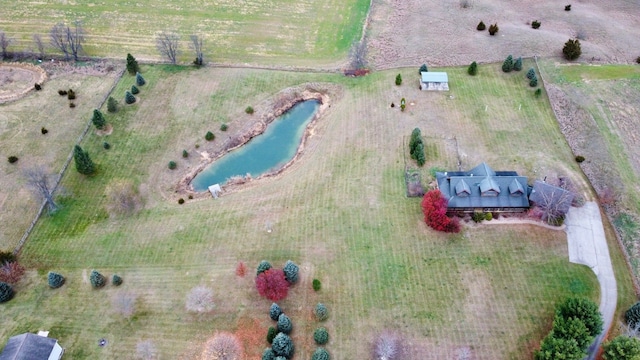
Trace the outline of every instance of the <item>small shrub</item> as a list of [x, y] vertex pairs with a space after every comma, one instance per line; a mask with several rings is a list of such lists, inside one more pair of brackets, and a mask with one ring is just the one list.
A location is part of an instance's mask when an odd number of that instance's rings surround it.
[[636, 63], [639, 64], [640, 64], [640, 56], [636, 58]]
[[467, 71], [469, 75], [474, 76], [477, 74], [477, 68], [478, 70], [477, 62], [475, 61], [471, 63]]
[[401, 74], [397, 74], [396, 78], [395, 79], [395, 83], [398, 87], [399, 86], [402, 84], [402, 78]]
[[315, 330], [314, 333], [313, 338], [314, 336], [314, 341], [319, 345], [323, 345], [327, 343], [329, 339], [329, 335], [325, 327], [320, 327]]
[[123, 278], [116, 274], [115, 273], [112, 277], [112, 284], [115, 286], [120, 286], [123, 282]]
[[541, 22], [537, 21], [539, 20], [534, 20], [536, 21], [533, 21], [531, 25], [533, 29], [537, 29], [541, 26]]
[[13, 289], [9, 284], [4, 282], [0, 282], [0, 303], [3, 303], [8, 301], [12, 299], [14, 295], [14, 293]]
[[172, 170], [176, 169], [177, 165], [175, 161], [169, 161], [168, 166], [169, 169]]
[[279, 332], [272, 326], [270, 327], [269, 328], [267, 334], [266, 339], [269, 344], [272, 344], [273, 340], [277, 334]]
[[580, 41], [577, 39], [569, 39], [565, 44], [563, 48], [563, 53], [566, 59], [571, 61], [577, 59], [581, 54], [581, 48]]
[[110, 96], [108, 99], [107, 104], [107, 111], [111, 113], [113, 113], [117, 112], [118, 108], [117, 100], [116, 99]]
[[[247, 269], [245, 263], [241, 261], [239, 261], [237, 265], [235, 270], [235, 274], [240, 277], [244, 277], [246, 275], [246, 271]], [[192, 197], [192, 195], [189, 196]]]
[[294, 263], [290, 260], [288, 260], [283, 268], [283, 271], [285, 275], [286, 280], [291, 284], [292, 284], [296, 283], [298, 279], [298, 275], [299, 267]]
[[493, 36], [499, 31], [499, 27], [498, 27], [497, 23], [489, 26], [489, 30], [488, 30], [490, 35]]
[[293, 356], [295, 348], [293, 342], [289, 336], [283, 333], [278, 333], [274, 339], [272, 345], [272, 349], [276, 356], [282, 356], [289, 359]]
[[41, 84], [37, 83], [36, 84], [35, 82], [34, 87], [36, 91], [40, 91], [42, 88]]
[[535, 77], [531, 79], [529, 83], [530, 87], [536, 87], [538, 85], [538, 81], [537, 77]]
[[132, 85], [131, 89], [131, 93], [135, 95], [139, 93], [140, 92], [137, 86], [136, 85]]
[[126, 104], [132, 104], [136, 102], [136, 98], [135, 97], [130, 91], [126, 91], [125, 94], [125, 100]]
[[321, 289], [321, 281], [318, 279], [314, 279], [313, 278], [312, 285], [313, 290], [317, 292], [318, 291]]
[[12, 164], [18, 161], [20, 159], [16, 156], [9, 156], [8, 158], [8, 162]]
[[41, 134], [45, 135], [46, 134], [48, 133], [48, 129], [47, 129], [44, 127], [42, 127], [41, 130]]
[[65, 96], [67, 95], [67, 91], [65, 90], [60, 90], [62, 89], [58, 90], [58, 94], [61, 96]]
[[514, 63], [513, 68], [514, 71], [521, 71], [522, 69], [522, 57], [518, 57]]
[[[271, 264], [267, 261], [266, 260], [262, 260], [257, 267], [256, 276], [259, 275], [263, 272], [272, 268]], [[273, 320], [277, 320], [277, 317], [276, 319]]]
[[145, 80], [139, 72], [137, 72], [136, 75], [136, 82], [137, 86], [142, 86], [146, 84], [146, 82]]
[[571, 5], [565, 5], [564, 10], [567, 11], [571, 11]]
[[71, 89], [70, 88], [67, 92], [67, 97], [69, 100], [73, 100], [76, 99], [76, 95], [74, 91]]
[[278, 318], [277, 327], [278, 332], [284, 333], [286, 334], [290, 334], [293, 328], [293, 327], [292, 323], [290, 319], [286, 314], [282, 313]]
[[245, 109], [245, 113], [249, 114], [253, 114], [254, 113], [254, 109], [250, 106], [247, 106]]
[[485, 220], [490, 221], [493, 219], [493, 214], [490, 212], [488, 212], [484, 214], [484, 216]]
[[428, 68], [426, 64], [422, 64], [419, 69], [419, 74], [421, 74], [423, 72], [428, 72]]
[[106, 278], [96, 270], [92, 270], [89, 277], [91, 284], [94, 288], [100, 288], [106, 285]]
[[182, 155], [183, 158], [188, 158], [189, 154], [187, 150], [183, 150]]
[[530, 68], [527, 72], [526, 74], [526, 78], [530, 80], [535, 77], [536, 77], [536, 74], [534, 68]]
[[272, 303], [269, 313], [271, 319], [275, 321], [278, 321], [280, 315], [284, 313], [283, 312], [277, 303]]
[[215, 135], [210, 131], [208, 131], [205, 135], [205, 140], [210, 141], [211, 141], [215, 139]]
[[320, 303], [318, 303], [315, 308], [314, 310], [314, 314], [317, 320], [319, 321], [323, 321], [327, 319], [329, 315], [328, 309], [327, 308], [324, 304]]
[[508, 55], [506, 59], [504, 61], [502, 65], [502, 68], [503, 72], [510, 72], [513, 70], [513, 66], [514, 64], [512, 55]]
[[323, 348], [317, 348], [315, 352], [313, 353], [312, 360], [330, 360], [330, 356], [328, 352]]
[[105, 150], [109, 150], [111, 147], [111, 145], [107, 142], [103, 142], [103, 147]]
[[193, 195], [188, 195], [188, 199], [190, 200], [193, 199]]
[[479, 31], [484, 31], [486, 28], [486, 26], [483, 21], [480, 21], [477, 26], [476, 29]]
[[64, 285], [66, 279], [61, 274], [53, 272], [49, 272], [48, 275], [48, 285], [52, 288], [58, 288]]
[[608, 360], [640, 359], [640, 340], [637, 338], [624, 335], [620, 335], [610, 341], [605, 342], [603, 346], [603, 359]]
[[184, 205], [185, 201], [183, 198], [179, 198], [178, 200], [178, 204], [182, 205], [183, 203]]
[[191, 289], [188, 295], [185, 303], [185, 307], [188, 312], [197, 313], [207, 313], [212, 311], [215, 307], [214, 297], [213, 290], [204, 286], [198, 286]]
[[577, 155], [575, 158], [575, 161], [579, 163], [581, 163], [585, 161], [585, 157], [581, 155]]
[[69, 107], [71, 108], [75, 108], [76, 107], [75, 103], [71, 102], [70, 104], [69, 102]]
[[223, 131], [223, 132], [228, 130], [228, 126], [227, 124], [223, 124], [220, 126], [220, 130]]
[[392, 102], [390, 105], [391, 108], [394, 108], [395, 106], [396, 105]]
[[536, 89], [535, 93], [534, 93], [537, 98], [541, 97], [542, 91], [542, 90], [543, 89], [539, 88], [537, 89]]
[[262, 360], [275, 360], [276, 358], [276, 356], [272, 348], [266, 348], [263, 353], [261, 359]]
[[484, 215], [483, 213], [479, 211], [475, 211], [472, 215], [472, 219], [475, 223], [479, 223], [483, 221], [484, 219]]
[[5, 282], [11, 284], [17, 284], [25, 273], [25, 268], [16, 261], [11, 262], [0, 263], [0, 282]]
[[406, 106], [406, 102], [405, 98], [402, 98], [401, 101], [400, 108], [401, 106], [401, 111], [404, 111]]

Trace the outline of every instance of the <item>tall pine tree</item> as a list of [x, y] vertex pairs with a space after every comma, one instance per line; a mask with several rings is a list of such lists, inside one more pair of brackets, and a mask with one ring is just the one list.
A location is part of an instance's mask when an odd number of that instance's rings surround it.
[[126, 66], [129, 73], [129, 74], [134, 75], [140, 70], [139, 67], [137, 60], [129, 53], [127, 55], [126, 63], [127, 62]]
[[74, 159], [76, 168], [79, 173], [85, 175], [90, 175], [95, 172], [95, 168], [94, 164], [90, 158], [88, 152], [84, 151], [79, 145], [75, 145], [74, 150]]
[[92, 120], [93, 123], [97, 129], [102, 130], [104, 129], [106, 125], [106, 121], [103, 114], [102, 114], [100, 110], [96, 109], [94, 109]]

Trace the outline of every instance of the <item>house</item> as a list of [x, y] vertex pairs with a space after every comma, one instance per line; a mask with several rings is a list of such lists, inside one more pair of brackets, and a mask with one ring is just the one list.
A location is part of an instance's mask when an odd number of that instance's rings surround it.
[[543, 210], [543, 219], [547, 221], [554, 217], [559, 218], [564, 217], [570, 209], [575, 196], [575, 194], [570, 191], [547, 183], [542, 181], [535, 181], [529, 198], [532, 203]]
[[420, 84], [421, 90], [449, 91], [448, 80], [448, 76], [446, 72], [421, 72], [421, 79]]
[[60, 360], [65, 350], [58, 344], [57, 340], [49, 337], [30, 333], [25, 333], [23, 334], [14, 336], [10, 338], [0, 355], [0, 360]]
[[520, 176], [514, 171], [494, 171], [485, 163], [481, 163], [473, 169], [466, 171], [436, 172], [437, 186], [444, 197], [448, 199], [448, 213], [452, 214], [459, 213], [471, 213], [475, 211], [494, 212], [524, 212], [529, 208], [528, 189], [527, 177]]

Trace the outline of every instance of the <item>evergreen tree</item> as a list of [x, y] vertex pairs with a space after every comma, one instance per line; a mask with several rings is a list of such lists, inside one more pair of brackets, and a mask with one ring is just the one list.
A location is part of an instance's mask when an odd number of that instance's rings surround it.
[[422, 64], [419, 70], [419, 73], [426, 72], [428, 72], [428, 69], [426, 64]]
[[64, 283], [65, 282], [65, 278], [60, 274], [53, 272], [49, 272], [48, 275], [48, 283], [51, 288], [57, 288], [61, 287]]
[[115, 286], [119, 286], [121, 285], [123, 281], [122, 277], [116, 274], [115, 273], [112, 277], [112, 284]]
[[534, 76], [530, 81], [529, 85], [531, 86], [529, 87], [536, 87], [538, 85], [538, 81], [537, 77]]
[[132, 85], [131, 89], [131, 93], [134, 95], [138, 94], [139, 92], [139, 90], [137, 86], [136, 85]]
[[104, 276], [97, 271], [96, 270], [92, 270], [89, 278], [91, 283], [94, 288], [99, 288], [103, 287], [106, 283], [106, 280]]
[[477, 70], [478, 66], [477, 67], [477, 62], [473, 61], [475, 62], [470, 63], [472, 64], [468, 67], [468, 74], [474, 76], [477, 74]]
[[395, 83], [398, 87], [399, 86], [402, 84], [402, 79], [401, 74], [399, 74], [396, 76]]
[[291, 333], [293, 327], [292, 323], [290, 319], [286, 314], [282, 313], [279, 317], [277, 323], [277, 331], [286, 334], [290, 334], [290, 331]]
[[603, 345], [603, 358], [606, 360], [635, 360], [640, 359], [640, 341], [639, 339], [623, 335], [620, 335]]
[[129, 53], [127, 54], [126, 63], [126, 67], [129, 74], [134, 75], [140, 70], [137, 60]]
[[502, 70], [505, 72], [510, 72], [512, 71], [514, 66], [513, 59], [512, 55], [508, 55], [508, 56], [504, 61], [502, 65]]
[[96, 109], [94, 109], [92, 120], [92, 121], [94, 125], [97, 129], [102, 130], [104, 129], [106, 125], [106, 121], [103, 115], [100, 110]]
[[136, 75], [136, 83], [138, 86], [142, 86], [146, 84], [146, 82], [145, 80], [139, 72], [137, 72]]
[[328, 352], [323, 348], [317, 348], [315, 352], [314, 352], [312, 356], [312, 360], [330, 360], [330, 356]]
[[6, 302], [12, 299], [14, 295], [14, 291], [12, 287], [9, 284], [5, 282], [0, 282], [0, 303]]
[[530, 68], [527, 72], [526, 74], [526, 78], [530, 80], [536, 76], [536, 74], [534, 68]]
[[274, 353], [278, 356], [282, 356], [289, 359], [293, 356], [294, 352], [294, 345], [290, 337], [283, 333], [278, 333], [274, 339], [272, 343], [272, 348]]
[[569, 39], [565, 44], [563, 48], [563, 53], [566, 59], [569, 60], [574, 60], [578, 58], [581, 54], [581, 47], [580, 43], [578, 39], [572, 40], [574, 39]]
[[118, 109], [117, 104], [117, 100], [110, 96], [108, 99], [107, 106], [107, 108], [108, 112], [113, 113], [117, 112]]
[[513, 70], [517, 71], [521, 71], [522, 69], [522, 57], [519, 57], [515, 62], [513, 66]]
[[270, 318], [275, 321], [277, 321], [278, 320], [280, 315], [283, 313], [281, 309], [278, 304], [274, 303], [273, 302], [270, 308]]
[[298, 279], [298, 275], [299, 267], [294, 263], [290, 260], [288, 260], [283, 268], [286, 280], [291, 284], [292, 284], [296, 283]]
[[136, 102], [136, 98], [135, 97], [130, 91], [126, 91], [125, 94], [125, 102], [128, 104], [132, 104]]
[[486, 28], [486, 26], [483, 21], [480, 21], [477, 26], [477, 30], [480, 31], [484, 31]]
[[79, 145], [75, 145], [74, 150], [74, 158], [76, 169], [80, 174], [86, 175], [90, 175], [95, 172], [95, 168], [94, 164], [90, 158], [88, 152], [84, 151]]

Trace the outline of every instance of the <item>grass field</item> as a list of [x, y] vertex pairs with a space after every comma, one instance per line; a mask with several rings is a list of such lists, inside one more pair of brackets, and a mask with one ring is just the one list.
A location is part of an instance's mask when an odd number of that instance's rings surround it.
[[161, 59], [155, 47], [155, 33], [162, 31], [174, 31], [181, 36], [181, 61], [191, 62], [196, 55], [189, 49], [189, 34], [199, 34], [205, 41], [204, 51], [206, 62], [245, 63], [268, 65], [280, 65], [317, 66], [321, 64], [334, 64], [342, 61], [354, 40], [359, 40], [362, 32], [362, 25], [369, 6], [369, 0], [329, 1], [302, 0], [225, 1], [195, 1], [178, 3], [168, 0], [154, 1], [145, 0], [135, 2], [119, 1], [72, 4], [61, 2], [24, 1], [19, 3], [2, 1], [3, 16], [0, 20], [0, 28], [19, 41], [10, 47], [10, 52], [36, 48], [31, 36], [39, 32], [47, 44], [49, 31], [57, 22], [71, 23], [77, 19], [81, 20], [86, 33], [85, 52], [91, 56], [124, 58], [127, 52], [144, 59]]
[[[502, 74], [498, 64], [481, 66], [479, 77], [467, 77], [465, 68], [448, 68], [452, 91], [445, 93], [419, 92], [417, 69], [400, 69], [405, 82], [400, 88], [392, 84], [398, 71], [378, 72], [357, 80], [336, 75], [271, 71], [147, 66], [142, 69], [148, 84], [141, 88], [138, 102], [106, 117], [115, 130], [106, 137], [91, 132], [83, 143], [98, 166], [98, 174], [87, 179], [71, 169], [62, 181], [69, 195], [60, 199], [64, 208], [53, 216], [42, 218], [24, 249], [20, 260], [31, 269], [13, 301], [3, 305], [2, 339], [25, 330], [49, 329], [74, 359], [129, 358], [140, 341], [152, 340], [164, 358], [196, 358], [204, 341], [218, 329], [239, 333], [250, 359], [256, 358], [265, 346], [270, 301], [259, 298], [253, 284], [253, 268], [264, 258], [280, 268], [288, 258], [299, 264], [301, 279], [281, 305], [293, 320], [297, 359], [308, 359], [315, 348], [311, 335], [317, 325], [310, 312], [316, 302], [326, 302], [332, 315], [326, 324], [332, 338], [326, 348], [338, 359], [366, 359], [375, 334], [386, 328], [404, 335], [415, 358], [453, 358], [459, 349], [469, 348], [477, 359], [527, 358], [550, 328], [555, 303], [574, 294], [598, 300], [598, 285], [590, 268], [569, 264], [564, 233], [524, 225], [497, 227], [469, 226], [459, 235], [442, 235], [429, 230], [422, 221], [418, 199], [405, 198], [403, 140], [418, 126], [427, 139], [430, 156], [422, 178], [428, 183], [428, 167], [454, 168], [458, 158], [451, 140], [455, 136], [465, 170], [484, 160], [498, 170], [516, 170], [535, 179], [560, 174], [574, 178], [583, 192], [589, 194], [544, 97], [536, 99], [521, 73]], [[253, 120], [243, 109], [254, 105], [256, 118], [270, 110], [261, 106], [283, 89], [313, 82], [315, 88], [331, 88], [332, 106], [316, 126], [299, 161], [277, 177], [258, 180], [217, 200], [193, 200], [179, 206], [174, 191], [179, 178], [199, 162], [197, 152], [239, 131]], [[110, 217], [106, 210], [105, 187], [123, 178], [134, 181], [144, 199], [144, 208], [132, 216]], [[187, 292], [199, 284], [213, 288], [217, 307], [211, 315], [195, 316], [184, 311]], [[92, 291], [87, 277], [94, 267], [106, 275], [122, 274], [123, 286]], [[68, 277], [64, 287], [53, 291], [46, 286], [46, 273], [52, 269]], [[135, 312], [129, 317], [119, 315], [124, 298], [135, 299]], [[113, 93], [117, 98], [133, 84], [133, 78], [125, 74]], [[244, 261], [250, 269], [245, 279], [233, 274], [238, 261]], [[629, 300], [629, 278], [620, 278], [621, 298]], [[389, 105], [405, 96], [409, 107], [403, 113]], [[618, 249], [611, 249], [617, 272], [625, 270]], [[324, 287], [317, 294], [311, 290], [311, 279], [320, 278]], [[203, 137], [210, 129], [218, 138], [206, 146]], [[230, 124], [228, 133], [217, 131], [221, 122]], [[175, 171], [166, 169], [169, 159], [179, 163]], [[96, 345], [101, 337], [110, 341], [103, 349]], [[101, 148], [105, 139], [113, 146], [109, 151]], [[184, 148], [192, 154], [186, 160], [180, 156]]]

